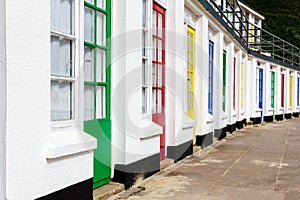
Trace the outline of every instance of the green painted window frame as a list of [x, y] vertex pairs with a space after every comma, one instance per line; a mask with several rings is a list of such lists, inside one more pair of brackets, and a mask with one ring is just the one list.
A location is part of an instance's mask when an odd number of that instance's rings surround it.
[[275, 72], [273, 71], [271, 71], [271, 108], [274, 108], [275, 104]]
[[222, 104], [222, 111], [225, 112], [226, 112], [226, 69], [227, 65], [226, 67], [227, 61], [227, 53], [224, 49], [223, 51], [223, 78], [222, 83], [223, 83], [222, 87], [223, 85], [222, 89], [223, 87], [222, 95], [223, 93]]
[[[100, 118], [100, 120], [110, 120], [110, 109], [111, 111], [110, 105], [111, 99], [110, 101], [111, 87], [111, 65], [110, 61], [111, 53], [111, 5], [110, 0], [106, 0], [106, 5], [105, 9], [103, 9], [99, 7], [97, 7], [97, 4], [98, 0], [94, 0], [94, 4], [85, 1], [84, 6], [89, 8], [93, 10], [94, 16], [94, 42], [92, 43], [85, 41], [84, 42], [84, 46], [91, 47], [94, 51], [93, 59], [94, 69], [94, 81], [84, 81], [84, 85], [89, 86], [93, 86], [94, 92], [94, 118], [89, 120], [97, 119], [96, 116], [97, 105], [96, 104], [96, 86], [104, 86], [105, 88], [105, 116], [104, 118]], [[96, 53], [95, 49], [98, 49], [106, 51], [105, 61], [106, 65], [106, 77], [104, 82], [100, 82], [96, 81], [97, 59]], [[99, 45], [97, 43], [97, 33], [96, 35], [97, 27], [97, 12], [99, 12], [105, 15], [106, 17], [106, 35], [105, 46]]]

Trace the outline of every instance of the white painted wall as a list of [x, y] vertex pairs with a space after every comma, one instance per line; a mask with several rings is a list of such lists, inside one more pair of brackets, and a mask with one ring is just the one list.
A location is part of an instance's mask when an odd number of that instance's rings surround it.
[[[117, 3], [113, 2], [112, 11], [113, 15], [112, 20], [113, 22], [112, 33], [112, 98], [112, 172], [115, 164], [129, 164], [155, 154], [159, 153], [159, 134], [163, 132], [161, 127], [151, 121], [151, 115], [145, 118], [142, 114], [142, 92], [141, 88], [142, 84], [142, 12], [142, 1], [138, 0], [122, 1]], [[150, 18], [148, 22], [151, 24], [152, 2], [149, 5]], [[151, 53], [148, 62], [150, 68], [151, 66]], [[151, 32], [149, 32], [150, 37], [151, 39]]]
[[275, 105], [275, 115], [283, 114], [283, 110], [282, 110], [283, 108], [281, 106], [281, 68], [278, 66], [276, 66], [275, 71], [275, 100], [276, 98]]
[[287, 68], [286, 70], [285, 83], [285, 114], [291, 113], [292, 108], [290, 106], [290, 72], [291, 70]]
[[[7, 167], [6, 198], [16, 200], [20, 199], [24, 200], [37, 198], [93, 177], [93, 152], [84, 152], [54, 159], [46, 159], [47, 147], [50, 141], [51, 137], [59, 137], [64, 130], [61, 132], [53, 132], [50, 128], [50, 0], [46, 0], [42, 4], [38, 1], [27, 0], [25, 1], [18, 0], [14, 1], [6, 1], [6, 20], [7, 88], [7, 125], [6, 151], [7, 155], [6, 161]], [[76, 137], [81, 130], [76, 125], [72, 127], [73, 131], [68, 134], [68, 137]]]
[[222, 119], [222, 96], [223, 98], [222, 92], [223, 84], [222, 80], [223, 80], [222, 76], [223, 58], [223, 41], [224, 35], [221, 31], [216, 34], [214, 61], [214, 88], [213, 103], [214, 123], [214, 129], [221, 129]]
[[297, 71], [293, 71], [292, 76], [293, 74], [293, 98], [292, 113], [300, 112], [299, 111], [299, 109], [297, 103], [297, 92], [298, 82], [297, 84], [298, 80], [298, 73]]
[[6, 19], [5, 10], [5, 2], [4, 0], [0, 0], [0, 55], [0, 200], [5, 199], [6, 193], [6, 45], [5, 34], [6, 30], [5, 23]]
[[295, 76], [294, 81], [294, 95], [295, 93], [294, 97], [293, 112], [295, 112], [295, 113], [300, 111], [298, 104], [297, 106], [298, 101], [297, 103], [298, 93], [298, 82], [299, 74], [296, 70], [294, 73], [294, 78]]
[[[200, 38], [201, 36], [201, 42], [202, 48], [200, 53], [202, 62], [201, 61], [201, 66], [205, 66], [207, 67], [202, 67], [201, 76], [202, 74], [202, 89], [201, 87], [202, 95], [202, 117], [203, 115], [202, 122], [202, 129], [201, 133], [197, 133], [197, 135], [204, 135], [213, 132], [214, 128], [214, 120], [212, 115], [208, 113], [208, 77], [209, 73], [208, 69], [209, 59], [209, 28], [208, 24], [209, 20], [206, 16], [202, 16], [200, 19], [201, 33]], [[214, 49], [216, 49], [215, 46]]]
[[273, 113], [271, 107], [271, 80], [270, 63], [268, 62], [266, 62], [264, 72], [264, 97], [263, 102], [264, 100], [263, 111], [263, 116], [271, 116]]
[[234, 47], [234, 43], [232, 42], [231, 41], [228, 45], [227, 56], [228, 62], [227, 60], [228, 66], [227, 65], [228, 71], [228, 77], [227, 81], [228, 89], [228, 99], [226, 102], [228, 113], [227, 125], [231, 125], [235, 123], [236, 123], [236, 112], [233, 108], [233, 91], [234, 73], [234, 58], [235, 54]]

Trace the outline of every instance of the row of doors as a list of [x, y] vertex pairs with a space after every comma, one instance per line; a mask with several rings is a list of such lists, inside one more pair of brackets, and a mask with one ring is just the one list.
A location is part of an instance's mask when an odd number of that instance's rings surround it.
[[[97, 6], [97, 1], [89, 2], [85, 2], [85, 78], [84, 96], [85, 106], [85, 112], [84, 131], [97, 138], [97, 148], [94, 152], [94, 170], [93, 187], [96, 188], [109, 182], [111, 173], [111, 130], [110, 107], [110, 45], [106, 40], [111, 37], [110, 23], [111, 19], [111, 15], [110, 0], [106, 0], [106, 7]], [[154, 98], [154, 108], [152, 118], [153, 122], [157, 123], [163, 127], [163, 132], [160, 136], [160, 157], [162, 160], [165, 156], [165, 113], [164, 109], [165, 105], [165, 33], [165, 10], [154, 2], [153, 7], [153, 19], [154, 31], [152, 36], [155, 46], [155, 56], [152, 62], [154, 67], [153, 74], [155, 77], [155, 81], [152, 86], [152, 90]], [[99, 24], [106, 24], [106, 26], [99, 27]]]
[[[99, 34], [104, 35], [106, 39], [111, 37], [110, 24], [111, 17], [110, 14], [110, 0], [106, 0], [106, 8], [98, 9], [96, 3], [93, 5], [89, 3], [85, 2], [85, 20], [91, 19], [90, 24], [95, 27], [100, 23], [96, 20], [100, 20], [99, 15], [103, 15], [105, 21], [106, 27], [102, 27], [102, 33], [96, 32], [101, 29], [96, 29], [91, 33], [91, 37], [85, 37], [85, 70], [93, 73], [90, 79], [85, 80], [85, 100], [86, 112], [90, 113], [87, 117], [84, 123], [84, 130], [98, 139], [98, 147], [94, 152], [94, 188], [98, 187], [110, 181], [111, 169], [111, 131], [110, 108], [110, 69], [108, 64], [110, 61], [110, 44], [103, 41], [100, 42]], [[153, 108], [152, 121], [163, 127], [163, 132], [160, 136], [160, 159], [165, 158], [165, 106], [165, 29], [165, 10], [157, 4], [153, 2], [153, 10], [152, 17], [154, 29], [152, 37], [155, 48], [154, 57], [152, 61], [153, 66], [153, 75], [155, 78], [152, 86], [153, 100]], [[263, 109], [263, 69], [259, 69], [258, 74], [258, 99], [259, 108]], [[275, 73], [271, 73], [271, 105], [274, 109], [275, 83]], [[187, 30], [191, 33], [194, 41], [194, 33], [192, 29]], [[97, 72], [102, 72], [101, 78], [97, 77]], [[103, 55], [103, 60], [99, 60], [99, 53]], [[188, 67], [188, 71], [193, 77], [193, 72]], [[193, 111], [189, 111], [189, 115], [194, 117]], [[263, 114], [261, 111], [261, 121], [263, 118]], [[88, 29], [84, 34], [89, 34]], [[193, 101], [192, 97], [187, 100]], [[212, 102], [212, 95], [209, 101]], [[194, 61], [192, 57], [192, 66]], [[284, 85], [284, 76], [282, 78]], [[87, 70], [86, 67], [91, 67]]]

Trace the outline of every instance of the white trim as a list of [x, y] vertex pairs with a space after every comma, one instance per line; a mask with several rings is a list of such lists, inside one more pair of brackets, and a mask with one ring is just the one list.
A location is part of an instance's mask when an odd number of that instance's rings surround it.
[[70, 40], [76, 40], [77, 39], [76, 36], [76, 30], [74, 34], [75, 35], [68, 34], [58, 31], [54, 30], [50, 30], [50, 34], [56, 36], [60, 36]]
[[51, 75], [51, 77], [50, 77], [52, 81], [60, 81], [75, 82], [76, 80], [76, 78], [69, 77], [59, 76], [55, 76]]
[[[164, 9], [167, 10], [167, 1], [169, 0], [163, 0], [166, 2], [162, 2], [162, 0], [153, 0], [153, 1]], [[152, 12], [151, 11], [151, 13], [152, 13]]]
[[248, 11], [253, 15], [254, 15], [262, 20], [266, 19], [263, 17], [265, 16], [260, 15], [260, 14], [249, 7], [245, 5], [245, 4], [240, 1], [239, 0], [239, 5], [243, 8]]

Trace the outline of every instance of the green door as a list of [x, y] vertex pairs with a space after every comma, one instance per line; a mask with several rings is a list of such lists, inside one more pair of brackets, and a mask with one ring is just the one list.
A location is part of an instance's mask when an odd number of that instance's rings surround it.
[[85, 108], [84, 117], [84, 131], [95, 137], [97, 140], [97, 148], [94, 152], [94, 188], [98, 187], [109, 182], [111, 173], [111, 132], [110, 109], [110, 44], [108, 38], [110, 38], [111, 32], [110, 25], [111, 27], [110, 0], [85, 0], [84, 15], [84, 96], [84, 104]]
[[222, 104], [222, 111], [224, 111], [225, 113], [226, 109], [226, 68], [227, 60], [226, 62], [227, 54], [225, 50], [223, 52], [223, 79], [222, 81], [223, 85], [222, 89], [223, 87], [222, 95], [223, 93]]
[[[274, 109], [275, 94], [275, 72], [271, 72], [271, 107]], [[275, 111], [273, 110], [273, 120], [275, 116]]]

